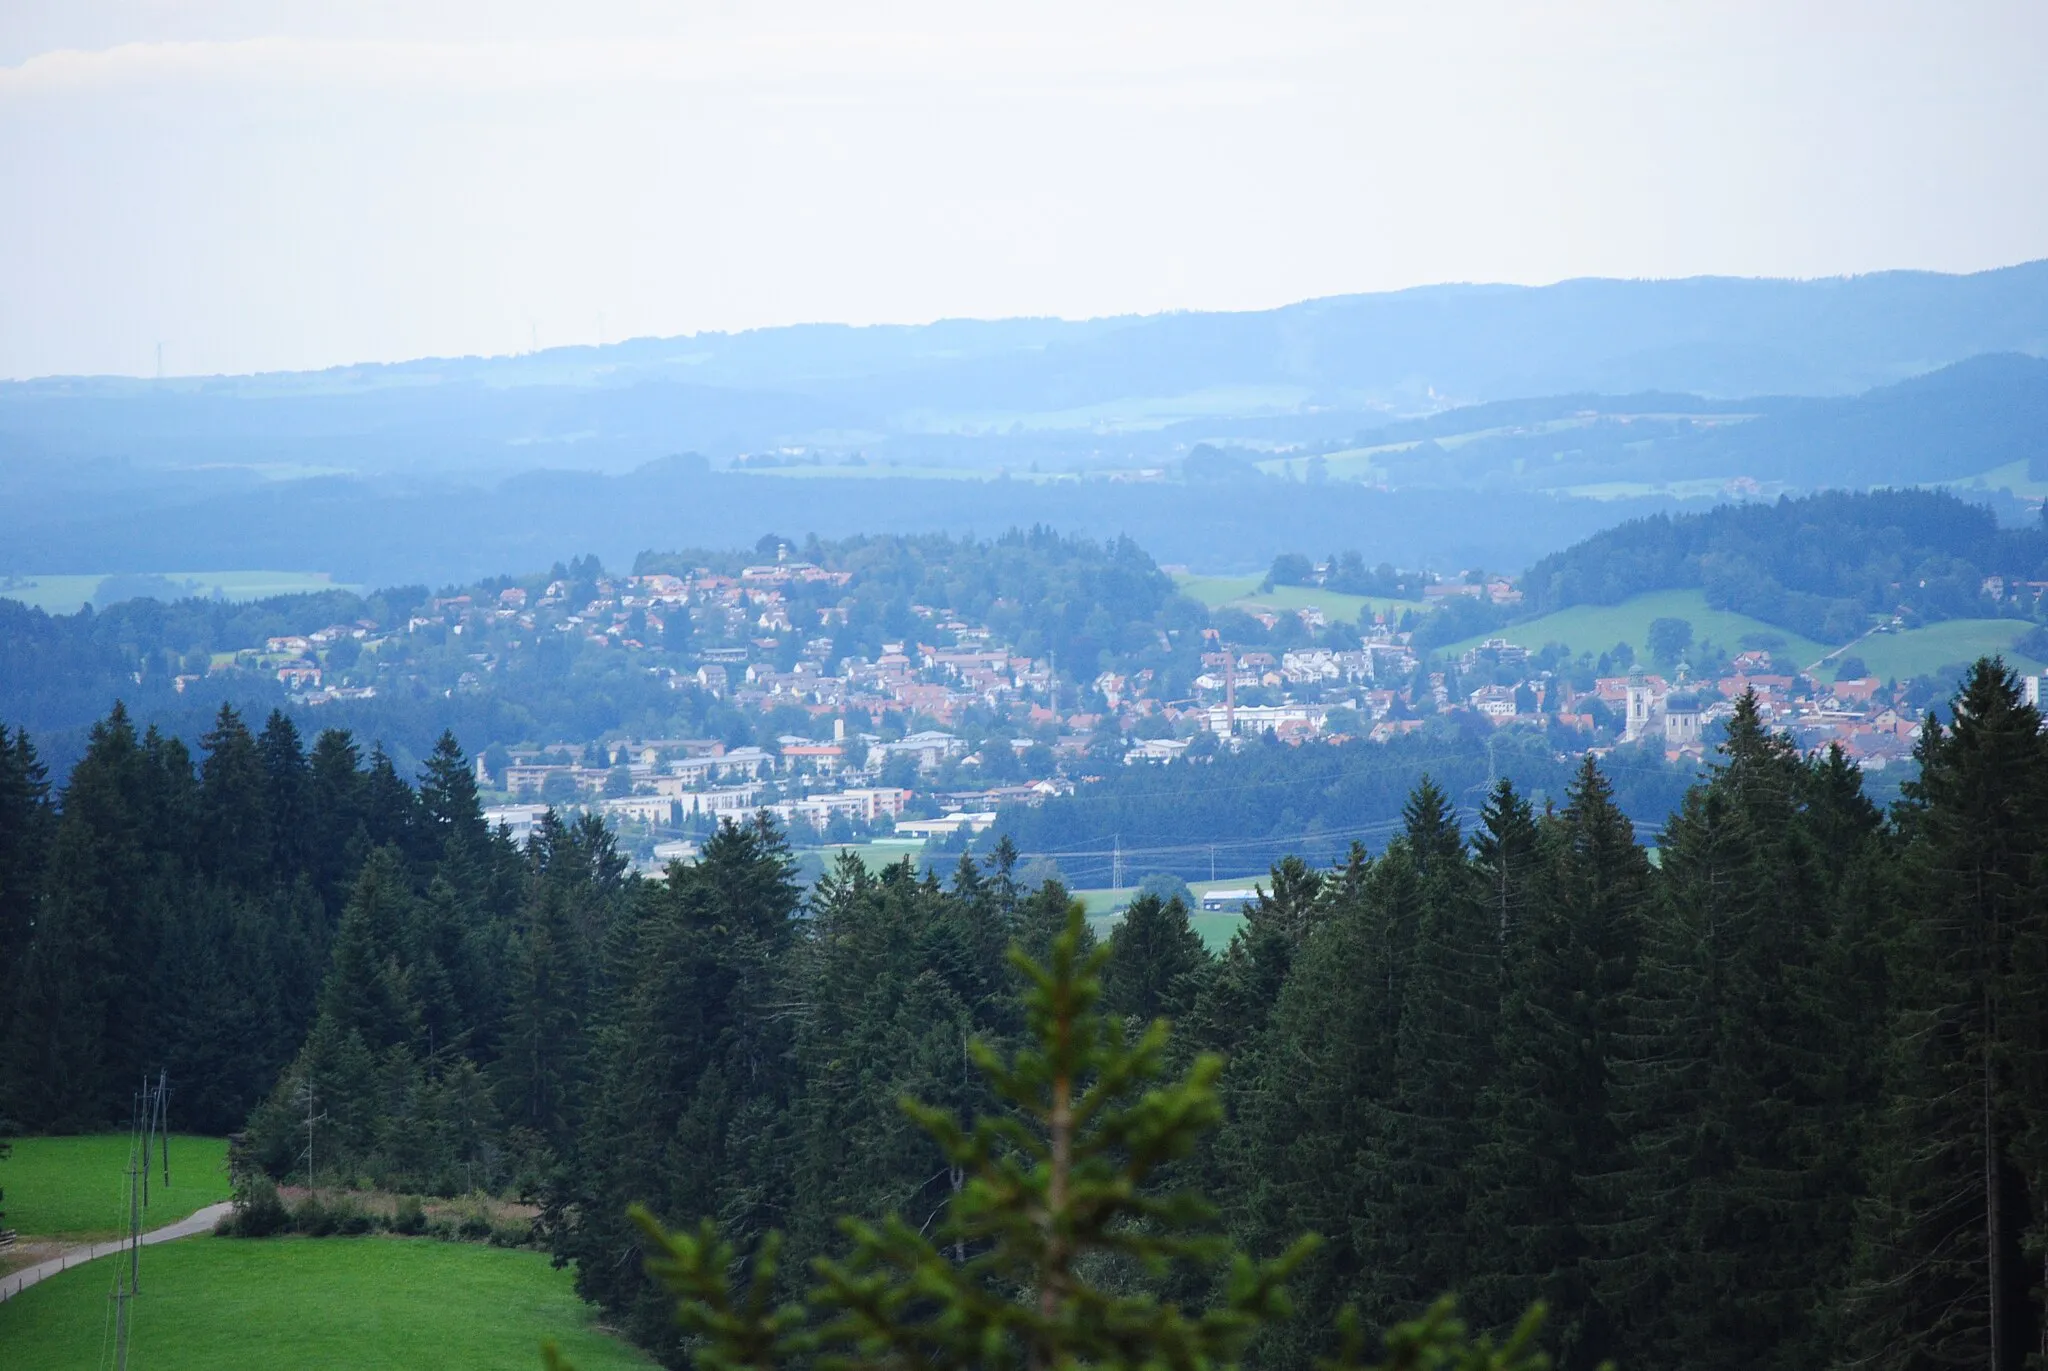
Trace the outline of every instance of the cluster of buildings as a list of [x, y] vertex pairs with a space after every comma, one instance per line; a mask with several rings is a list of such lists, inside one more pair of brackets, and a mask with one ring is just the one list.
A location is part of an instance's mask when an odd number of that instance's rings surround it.
[[[549, 806], [576, 805], [669, 840], [722, 818], [768, 811], [798, 833], [922, 838], [987, 827], [1002, 804], [1039, 801], [1108, 766], [1165, 762], [1271, 736], [1288, 743], [1392, 739], [1452, 711], [1500, 728], [1542, 728], [1565, 751], [1660, 745], [1669, 757], [1698, 755], [1744, 691], [1755, 691], [1766, 721], [1811, 748], [1838, 742], [1859, 764], [1876, 769], [1911, 755], [1918, 720], [1873, 679], [1824, 683], [1748, 651], [1711, 681], [1639, 671], [1594, 679], [1495, 638], [1450, 661], [1426, 658], [1390, 620], [1339, 637], [1315, 608], [1255, 611], [1272, 628], [1296, 614], [1304, 631], [1273, 635], [1291, 647], [1222, 642], [1214, 629], [1159, 634], [1161, 668], [1060, 675], [1054, 658], [1019, 652], [990, 627], [929, 606], [910, 605], [910, 631], [877, 643], [874, 628], [849, 619], [851, 573], [784, 559], [724, 574], [709, 569], [513, 586], [429, 598], [386, 627], [364, 619], [215, 655], [210, 669], [264, 672], [303, 703], [371, 697], [387, 684], [418, 691], [415, 646], [432, 647], [448, 678], [432, 685], [445, 694], [483, 689], [511, 654], [566, 644], [646, 652], [629, 660], [671, 689], [699, 691], [746, 715], [809, 716], [786, 735], [750, 746], [692, 737], [627, 737], [480, 752], [478, 780], [501, 801], [490, 815], [522, 835]], [[1427, 599], [1472, 595], [1505, 605], [1520, 595], [1508, 581], [1428, 585]]]
[[1663, 677], [1638, 671], [1625, 677], [1601, 678], [1593, 695], [1621, 715], [1623, 744], [1661, 742], [1669, 757], [1703, 754], [1709, 727], [1733, 715], [1736, 700], [1747, 692], [1755, 695], [1765, 727], [1791, 735], [1805, 751], [1837, 745], [1859, 766], [1872, 771], [1909, 759], [1920, 733], [1919, 714], [1889, 696], [1875, 676], [1825, 682], [1807, 674], [1777, 670], [1767, 652], [1746, 652], [1734, 660], [1728, 673], [1712, 681], [1668, 683]]
[[[783, 736], [776, 747], [733, 746], [712, 739], [622, 738], [594, 744], [513, 749], [495, 775], [488, 754], [474, 761], [479, 787], [504, 792], [508, 802], [486, 808], [486, 818], [522, 839], [549, 808], [571, 805], [656, 832], [701, 828], [766, 811], [791, 830], [844, 837], [884, 835], [921, 839], [966, 828], [973, 833], [988, 828], [1003, 803], [1034, 803], [1072, 788], [1054, 777], [1015, 785], [937, 787], [924, 782], [951, 760], [963, 758], [968, 744], [953, 733], [926, 729], [892, 740], [868, 733], [849, 738], [841, 721], [830, 744], [798, 736]], [[882, 781], [899, 759], [919, 783], [909, 786]], [[940, 813], [911, 813], [921, 794], [927, 809], [943, 807]]]
[[[316, 705], [337, 701], [374, 698], [378, 693], [374, 683], [348, 684], [330, 678], [330, 668], [323, 664], [323, 656], [346, 640], [351, 646], [352, 655], [375, 650], [384, 640], [375, 621], [361, 620], [347, 624], [335, 624], [301, 635], [268, 636], [261, 648], [253, 646], [212, 654], [208, 674], [238, 670], [273, 678], [297, 703]], [[175, 675], [174, 689], [180, 693], [202, 678], [196, 672]]]

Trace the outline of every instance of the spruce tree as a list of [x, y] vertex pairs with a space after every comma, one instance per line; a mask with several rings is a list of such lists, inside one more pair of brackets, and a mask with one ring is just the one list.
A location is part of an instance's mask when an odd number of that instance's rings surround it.
[[264, 756], [236, 710], [223, 703], [212, 729], [200, 740], [204, 756], [200, 766], [198, 863], [203, 871], [239, 890], [256, 890], [274, 878], [271, 788]]
[[411, 897], [396, 855], [382, 848], [364, 864], [337, 931], [330, 966], [319, 996], [319, 1015], [338, 1035], [358, 1037], [371, 1051], [416, 1044], [420, 1036], [419, 1008], [404, 961], [402, 932], [408, 920]]
[[828, 1251], [839, 1215], [853, 1213], [878, 1219], [891, 1211], [940, 1208], [959, 1177], [933, 1169], [914, 1145], [914, 1132], [896, 1103], [907, 1094], [973, 1105], [983, 1103], [967, 1060], [967, 1039], [995, 1027], [991, 980], [1001, 978], [998, 966], [978, 964], [969, 903], [914, 878], [907, 864], [895, 864], [873, 878], [850, 853], [813, 895], [809, 931], [794, 991], [803, 1008], [794, 1046], [801, 1082], [790, 1112], [797, 1148], [789, 1232], [798, 1252], [814, 1255]]
[[1473, 1213], [1489, 1262], [1473, 1289], [1482, 1316], [1498, 1324], [1539, 1298], [1553, 1311], [1553, 1335], [1567, 1366], [1595, 1365], [1614, 1349], [1615, 1330], [1593, 1291], [1621, 1215], [1609, 1181], [1625, 1164], [1616, 1078], [1626, 1024], [1626, 1004], [1640, 948], [1650, 868], [1594, 759], [1586, 757], [1569, 789], [1567, 807], [1544, 826], [1544, 896], [1507, 943], [1495, 1080], [1481, 1099]]
[[[1266, 1332], [1259, 1358], [1294, 1365], [1328, 1349], [1322, 1325], [1339, 1306], [1364, 1290], [1371, 1317], [1398, 1304], [1408, 1295], [1399, 1271], [1382, 1268], [1388, 1245], [1404, 1239], [1384, 1224], [1386, 1140], [1396, 1089], [1395, 1062], [1424, 886], [1410, 845], [1403, 836], [1380, 858], [1360, 867], [1340, 897], [1325, 900], [1319, 879], [1317, 905], [1281, 925], [1310, 929], [1295, 956], [1258, 1047], [1255, 1078], [1235, 1114], [1242, 1131], [1228, 1151], [1244, 1214], [1242, 1233], [1253, 1248], [1269, 1249], [1286, 1234], [1313, 1230], [1328, 1240], [1299, 1275], [1300, 1298], [1312, 1318]], [[1442, 857], [1440, 822], [1446, 817], [1430, 804], [1419, 828], [1437, 857]]]
[[298, 728], [284, 711], [273, 709], [256, 740], [265, 780], [265, 808], [274, 863], [271, 879], [285, 883], [310, 868], [311, 844], [314, 839], [309, 802], [310, 767]]
[[306, 801], [307, 873], [322, 902], [327, 924], [318, 932], [322, 949], [345, 900], [353, 873], [372, 844], [368, 821], [368, 777], [362, 768], [361, 751], [348, 732], [330, 728], [319, 735], [308, 757]]
[[644, 1346], [673, 1348], [666, 1307], [632, 1262], [638, 1238], [624, 1218], [626, 1204], [640, 1199], [660, 1212], [718, 1214], [744, 1242], [765, 1231], [769, 1214], [789, 1211], [784, 1125], [793, 1084], [787, 953], [794, 939], [797, 902], [786, 848], [766, 826], [723, 824], [696, 864], [672, 866], [665, 882], [644, 887], [610, 951], [618, 1003], [599, 1028], [578, 1172], [562, 1176], [548, 1206], [557, 1254], [577, 1261], [579, 1290], [618, 1316]]
[[1375, 1104], [1359, 1159], [1368, 1207], [1355, 1221], [1368, 1272], [1360, 1300], [1365, 1317], [1382, 1323], [1417, 1312], [1441, 1292], [1464, 1285], [1473, 1267], [1470, 1179], [1478, 1133], [1476, 1114], [1480, 1092], [1494, 1075], [1493, 1051], [1500, 988], [1501, 948], [1497, 917], [1481, 898], [1446, 797], [1426, 777], [1406, 805], [1404, 836], [1389, 863], [1414, 862], [1414, 938], [1409, 964], [1401, 978], [1389, 1093]]
[[47, 897], [40, 902], [34, 934], [15, 977], [6, 1052], [7, 1093], [19, 1123], [41, 1130], [93, 1127], [125, 1117], [134, 1074], [150, 1064], [146, 1030], [158, 981], [151, 968], [173, 895], [189, 814], [190, 764], [182, 749], [152, 732], [139, 740], [124, 706], [117, 704], [107, 719], [93, 726], [85, 754], [72, 771], [50, 845]]
[[562, 882], [543, 879], [532, 894], [512, 950], [505, 1009], [495, 1069], [500, 1116], [512, 1125], [526, 1130], [559, 1157], [570, 1148], [585, 1075], [585, 1023], [589, 1012], [590, 974], [585, 944], [570, 912], [570, 897]]
[[1504, 778], [1495, 784], [1481, 812], [1479, 826], [1472, 838], [1472, 865], [1478, 896], [1495, 928], [1498, 943], [1504, 948], [1522, 926], [1537, 895], [1532, 885], [1540, 857], [1539, 831], [1528, 800], [1516, 792], [1512, 781]]
[[1165, 901], [1148, 894], [1135, 898], [1109, 938], [1110, 958], [1103, 974], [1105, 1008], [1142, 1024], [1161, 1017], [1179, 1020], [1192, 1007], [1214, 962], [1190, 925], [1187, 908], [1178, 897]]
[[[45, 886], [49, 842], [56, 817], [50, 805], [47, 774], [25, 729], [11, 735], [0, 725], [0, 1030], [6, 1029], [6, 1006], [14, 1002], [12, 987], [32, 939]], [[4, 1088], [4, 1063], [0, 1063], [0, 1088]], [[5, 1114], [4, 1096], [0, 1096], [0, 1116]]]
[[1892, 968], [1897, 1024], [1860, 1243], [1859, 1280], [1845, 1303], [1855, 1351], [1869, 1362], [1898, 1367], [1962, 1363], [2015, 1371], [2040, 1349], [2041, 1258], [2026, 1251], [2047, 1187], [2038, 1147], [2048, 1007], [2040, 990], [2048, 932], [2040, 877], [2048, 854], [2048, 750], [2037, 711], [2023, 702], [2014, 675], [1996, 660], [1980, 660], [1955, 699], [1951, 727], [1926, 720], [1917, 752], [1920, 770], [1901, 807], [1905, 920]]
[[1634, 1135], [1631, 1163], [1613, 1182], [1626, 1218], [1611, 1252], [1601, 1292], [1618, 1319], [1629, 1324], [1624, 1346], [1635, 1359], [1662, 1364], [1676, 1358], [1731, 1368], [1805, 1365], [1821, 1354], [1813, 1317], [1847, 1257], [1845, 1211], [1829, 1197], [1843, 1182], [1840, 1142], [1856, 1125], [1854, 1102], [1843, 1097], [1838, 1065], [1854, 1046], [1842, 1035], [1841, 999], [1826, 982], [1836, 910], [1825, 894], [1819, 840], [1841, 838], [1838, 813], [1817, 832], [1809, 806], [1817, 774], [1791, 742], [1764, 727], [1753, 694], [1738, 702], [1708, 784], [1694, 788], [1664, 834], [1661, 897], [1650, 906], [1645, 954], [1634, 986], [1620, 1113]]

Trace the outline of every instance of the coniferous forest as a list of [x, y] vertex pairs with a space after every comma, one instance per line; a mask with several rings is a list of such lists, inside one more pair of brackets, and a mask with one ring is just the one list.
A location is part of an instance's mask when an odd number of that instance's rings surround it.
[[[1560, 804], [1537, 809], [1502, 781], [1469, 832], [1430, 782], [1411, 795], [1400, 835], [1327, 868], [1283, 860], [1226, 953], [1210, 956], [1178, 903], [1140, 897], [1111, 934], [1102, 1005], [1132, 1023], [1171, 1019], [1173, 1056], [1222, 1053], [1222, 1125], [1167, 1171], [1218, 1201], [1223, 1232], [1255, 1255], [1275, 1256], [1306, 1230], [1325, 1240], [1292, 1280], [1300, 1316], [1260, 1333], [1251, 1364], [1304, 1370], [1332, 1349], [1333, 1311], [1352, 1302], [1373, 1327], [1412, 1317], [1448, 1290], [1475, 1325], [1505, 1330], [1541, 1300], [1546, 1344], [1564, 1367], [2024, 1367], [2048, 1340], [2048, 739], [2005, 668], [1983, 661], [1920, 743], [1918, 777], [1882, 812], [1841, 755], [1802, 756], [1743, 702], [1713, 763], [1656, 835], [1635, 831], [1589, 758]], [[965, 1045], [1015, 1048], [1027, 1030], [1006, 948], [1043, 958], [1070, 919], [1064, 889], [1022, 886], [1007, 846], [942, 880], [847, 859], [803, 897], [784, 843], [766, 824], [726, 828], [660, 881], [632, 878], [601, 824], [547, 822], [523, 849], [484, 825], [467, 760], [449, 737], [413, 779], [339, 731], [308, 741], [280, 714], [256, 730], [225, 708], [195, 756], [115, 709], [55, 796], [26, 734], [0, 737], [0, 1117], [31, 1133], [117, 1125], [143, 1069], [170, 1073], [176, 1127], [241, 1134], [243, 1156], [275, 1177], [433, 1193], [519, 1193], [541, 1204], [544, 1238], [610, 1320], [674, 1364], [688, 1357], [667, 1296], [644, 1272], [634, 1202], [674, 1226], [712, 1218], [741, 1255], [779, 1229], [785, 1273], [843, 1247], [837, 1216], [899, 1214], [912, 1227], [936, 1225], [964, 1178], [897, 1105], [904, 1095], [968, 1117], [1003, 1110]], [[1216, 1293], [1182, 1272], [1153, 1292], [1194, 1304]]]

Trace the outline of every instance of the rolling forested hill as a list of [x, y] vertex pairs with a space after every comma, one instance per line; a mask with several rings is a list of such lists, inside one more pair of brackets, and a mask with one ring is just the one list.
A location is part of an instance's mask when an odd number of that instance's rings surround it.
[[1911, 623], [2024, 612], [2010, 596], [1987, 599], [1984, 583], [1992, 575], [2019, 581], [2048, 579], [2048, 530], [2001, 528], [1988, 510], [1936, 491], [1884, 490], [1867, 493], [1829, 492], [1800, 499], [1722, 506], [1701, 514], [1651, 517], [1622, 524], [1535, 563], [1525, 578], [1524, 611], [1529, 617], [1580, 604], [1612, 604], [1645, 591], [1700, 587], [1713, 607], [1735, 610], [1822, 642], [1842, 642], [1866, 630], [1875, 619], [1895, 614]]

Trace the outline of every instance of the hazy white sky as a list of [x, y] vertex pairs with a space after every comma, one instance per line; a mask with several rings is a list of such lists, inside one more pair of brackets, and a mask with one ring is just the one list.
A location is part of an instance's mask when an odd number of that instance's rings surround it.
[[1317, 295], [1453, 280], [1547, 281], [1576, 275], [1831, 274], [1905, 266], [1964, 271], [2048, 255], [2048, 7], [2040, 1], [1507, 3], [1157, 4], [525, 3], [7, 0], [0, 8], [0, 376], [152, 371], [158, 341], [171, 374], [287, 368], [786, 323], [1261, 307]]

